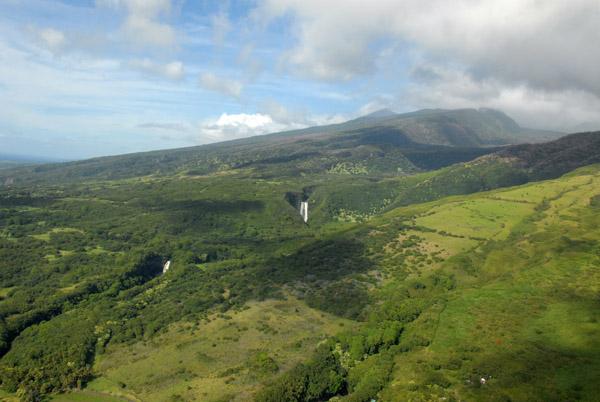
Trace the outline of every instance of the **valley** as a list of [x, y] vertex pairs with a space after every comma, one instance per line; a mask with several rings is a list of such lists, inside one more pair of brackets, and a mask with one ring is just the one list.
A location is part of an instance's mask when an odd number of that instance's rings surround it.
[[[302, 401], [511, 400], [593, 400], [598, 393], [600, 314], [597, 297], [600, 290], [600, 133], [580, 133], [543, 143], [553, 134], [523, 130], [504, 114], [488, 110], [426, 111], [404, 116], [384, 112], [338, 125], [270, 135], [205, 146], [0, 170], [0, 263], [0, 377], [4, 400], [103, 401], [122, 397], [137, 401]], [[308, 221], [300, 215], [300, 202], [308, 202]], [[539, 144], [521, 144], [537, 137]], [[167, 260], [171, 269], [161, 273]]]

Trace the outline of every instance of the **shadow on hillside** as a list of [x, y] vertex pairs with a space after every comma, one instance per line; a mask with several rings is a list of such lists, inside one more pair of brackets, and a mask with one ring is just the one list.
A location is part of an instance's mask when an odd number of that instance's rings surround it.
[[169, 202], [168, 208], [177, 211], [181, 211], [198, 210], [203, 212], [222, 213], [236, 213], [259, 212], [263, 211], [265, 207], [263, 201], [251, 200], [235, 200], [231, 201], [217, 200], [187, 200], [183, 201], [175, 201]]
[[[486, 354], [485, 359], [475, 359], [473, 366], [470, 385], [461, 393], [464, 398], [469, 399], [469, 394], [484, 397], [488, 400], [542, 400], [546, 401], [571, 400], [589, 400], [594, 399], [600, 391], [600, 372], [598, 368], [598, 354], [576, 354], [566, 350], [557, 350], [540, 343], [528, 343], [517, 350], [500, 352], [496, 354]], [[481, 384], [480, 378], [486, 378], [485, 386]]]
[[288, 286], [292, 293], [305, 299], [309, 306], [347, 318], [356, 318], [367, 304], [368, 300], [367, 292], [368, 286], [368, 281], [366, 276], [355, 274], [363, 274], [375, 268], [373, 262], [365, 256], [365, 246], [357, 240], [335, 239], [336, 240], [318, 241], [302, 248], [296, 253], [271, 259], [258, 270], [257, 275], [259, 280], [267, 281], [280, 285]]
[[10, 207], [22, 206], [39, 207], [43, 207], [48, 206], [54, 203], [58, 199], [51, 197], [34, 197], [27, 195], [19, 196], [0, 197], [0, 206], [5, 208]]
[[211, 199], [189, 200], [169, 200], [162, 197], [158, 198], [145, 198], [134, 201], [139, 207], [146, 208], [154, 208], [160, 211], [169, 211], [181, 213], [191, 212], [195, 215], [202, 215], [207, 213], [224, 214], [236, 213], [259, 212], [263, 211], [265, 207], [263, 201], [253, 200], [217, 200]]
[[400, 129], [393, 127], [377, 126], [369, 128], [350, 131], [348, 133], [347, 139], [353, 139], [357, 140], [359, 144], [391, 144], [400, 147], [416, 146], [416, 144]]

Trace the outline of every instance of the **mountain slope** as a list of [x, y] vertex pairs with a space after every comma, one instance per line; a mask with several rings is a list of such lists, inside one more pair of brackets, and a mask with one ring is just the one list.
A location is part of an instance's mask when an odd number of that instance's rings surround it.
[[589, 132], [585, 133], [572, 134], [555, 141], [535, 145], [527, 144], [510, 147], [497, 153], [499, 158], [514, 158], [518, 164], [528, 171], [530, 178], [536, 180], [555, 178], [567, 172], [579, 167], [600, 162], [600, 132]]
[[[398, 378], [410, 395], [411, 380], [418, 384], [417, 394], [442, 393], [449, 396], [455, 392], [445, 392], [446, 378], [462, 398], [469, 400], [489, 400], [505, 397], [515, 400], [542, 400], [578, 398], [589, 399], [597, 392], [597, 368], [593, 368], [598, 348], [595, 338], [600, 329], [595, 318], [599, 312], [592, 302], [598, 276], [598, 239], [596, 235], [600, 214], [590, 202], [598, 198], [598, 167], [551, 182], [537, 183], [518, 188], [451, 200], [438, 207], [432, 206], [413, 220], [419, 228], [413, 233], [425, 240], [417, 241], [419, 251], [430, 256], [439, 240], [439, 249], [454, 250], [461, 248], [465, 251], [442, 263], [442, 270], [450, 269], [457, 281], [454, 287], [459, 290], [441, 298], [449, 301], [443, 307], [432, 305], [428, 313], [416, 320], [404, 333], [407, 338], [424, 337], [430, 345], [406, 359], [398, 359]], [[434, 386], [432, 390], [426, 388], [427, 380], [406, 373], [419, 371], [419, 367], [430, 373]], [[390, 387], [388, 392], [382, 395], [383, 400], [405, 400], [395, 387]], [[418, 267], [426, 284], [426, 271], [435, 275], [435, 263], [424, 268]], [[444, 242], [431, 233], [418, 230], [432, 229], [450, 241]], [[379, 221], [384, 224], [398, 214], [401, 210]], [[417, 278], [419, 273], [414, 271], [409, 277]]]
[[[396, 209], [356, 227], [345, 235], [364, 245], [366, 253], [374, 264], [369, 277], [363, 276], [365, 282], [377, 279], [370, 291], [370, 311], [359, 334], [340, 333], [327, 345], [347, 371], [344, 401], [362, 401], [371, 398], [389, 401], [424, 400], [593, 400], [599, 390], [600, 312], [597, 307], [599, 269], [600, 185], [600, 165], [594, 165], [560, 179]], [[319, 380], [325, 382], [320, 398], [331, 396], [326, 387], [331, 385], [309, 362], [281, 377], [254, 400], [283, 400], [268, 395], [286, 395], [294, 389], [298, 396], [286, 400], [322, 400], [309, 396]], [[404, 329], [396, 344], [381, 334], [395, 321]], [[312, 361], [322, 359], [328, 352], [318, 350]]]
[[[242, 168], [263, 169], [276, 163], [284, 167], [291, 175], [324, 173], [344, 162], [360, 165], [361, 174], [396, 176], [415, 173], [421, 170], [433, 170], [457, 162], [469, 160], [493, 151], [490, 146], [512, 144], [535, 140], [535, 134], [520, 139], [518, 126], [508, 117], [500, 112], [487, 109], [477, 110], [466, 109], [453, 111], [427, 110], [401, 115], [385, 112], [339, 124], [254, 137], [203, 146], [99, 158], [67, 163], [41, 165], [37, 167], [0, 171], [0, 184], [38, 183], [125, 179], [152, 175], [162, 177], [189, 173], [202, 175]], [[363, 170], [362, 165], [370, 165], [369, 169]]]
[[486, 155], [468, 162], [459, 163], [436, 171], [408, 177], [381, 180], [375, 183], [356, 183], [339, 187], [334, 185], [325, 193], [316, 192], [313, 198], [316, 208], [323, 208], [325, 215], [344, 220], [360, 220], [393, 207], [432, 201], [451, 195], [459, 195], [524, 184], [531, 181], [556, 178], [577, 168], [600, 162], [600, 132], [572, 134], [548, 143], [515, 145], [492, 154]]

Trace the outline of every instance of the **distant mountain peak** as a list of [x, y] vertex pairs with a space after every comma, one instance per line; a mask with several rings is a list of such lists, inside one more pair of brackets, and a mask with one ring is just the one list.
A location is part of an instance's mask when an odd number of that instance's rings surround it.
[[384, 108], [363, 116], [363, 118], [378, 118], [395, 116], [398, 114], [387, 108]]

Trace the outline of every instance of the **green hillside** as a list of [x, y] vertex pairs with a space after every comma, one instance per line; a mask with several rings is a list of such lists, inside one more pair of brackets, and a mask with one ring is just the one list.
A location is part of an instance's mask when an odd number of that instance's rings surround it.
[[[514, 146], [470, 161], [423, 173], [417, 163], [433, 163], [435, 155], [466, 156], [475, 148], [393, 146], [386, 142], [364, 142], [365, 137], [349, 137], [345, 146], [325, 135], [268, 145], [257, 140], [206, 147], [206, 153], [186, 149], [1, 171], [2, 180], [15, 179], [0, 189], [0, 381], [7, 398], [26, 400], [110, 400], [115, 395], [143, 401], [269, 401], [452, 400], [591, 400], [598, 390], [598, 242], [599, 166], [600, 133], [575, 134], [551, 143]], [[308, 224], [299, 216], [298, 203], [309, 202]], [[366, 119], [397, 119], [390, 114]]]
[[[371, 223], [375, 232], [397, 219], [410, 226], [384, 247], [388, 251], [380, 262], [392, 272], [404, 271], [405, 280], [382, 285], [381, 296], [385, 299], [404, 287], [409, 288], [410, 298], [424, 297], [430, 305], [404, 331], [401, 342], [391, 382], [380, 394], [382, 400], [434, 399], [441, 397], [471, 400], [593, 400], [598, 391], [598, 309], [596, 298], [598, 290], [598, 239], [595, 233], [600, 222], [597, 208], [599, 171], [597, 166], [557, 180], [459, 198], [454, 198], [414, 208], [394, 210]], [[413, 238], [412, 250], [402, 247], [402, 241]], [[446, 289], [440, 289], [436, 282], [447, 277]]]
[[[330, 344], [331, 349], [340, 351], [339, 364], [347, 369], [346, 382], [348, 395], [339, 400], [361, 401], [376, 397], [386, 401], [426, 400], [594, 400], [598, 392], [600, 315], [597, 304], [599, 266], [597, 229], [600, 222], [598, 211], [600, 167], [596, 165], [569, 175], [561, 179], [397, 209], [357, 227], [349, 237], [359, 240], [375, 267], [368, 273], [378, 280], [369, 293], [370, 303], [361, 335], [338, 334]], [[320, 400], [307, 398], [312, 382], [310, 371], [298, 370], [300, 377], [282, 377], [256, 399], [272, 394], [287, 396], [264, 400]], [[377, 335], [368, 329], [399, 321], [404, 328], [397, 345], [369, 347]], [[288, 397], [294, 388], [305, 382], [299, 397]]]
[[530, 131], [525, 135], [514, 121], [500, 112], [488, 109], [449, 110], [428, 110], [401, 115], [383, 113], [383, 117], [365, 117], [339, 124], [253, 137], [202, 146], [98, 158], [74, 162], [47, 164], [19, 169], [0, 170], [0, 184], [26, 185], [55, 182], [59, 183], [95, 180], [118, 180], [145, 176], [168, 177], [175, 175], [203, 175], [245, 168], [272, 175], [271, 169], [277, 165], [276, 175], [297, 175], [333, 172], [351, 173], [374, 177], [396, 177], [427, 170], [435, 170], [455, 163], [467, 161], [498, 150], [493, 147], [558, 138], [561, 134]]
[[456, 164], [431, 172], [400, 178], [389, 178], [374, 182], [364, 182], [356, 181], [341, 186], [329, 185], [325, 195], [316, 194], [314, 197], [317, 204], [319, 199], [326, 199], [326, 214], [339, 220], [352, 221], [367, 219], [375, 214], [400, 206], [433, 201], [447, 196], [469, 194], [498, 188], [518, 185], [537, 180], [556, 178], [574, 169], [594, 163], [600, 163], [600, 132], [572, 134], [548, 143], [515, 145], [470, 161]]

